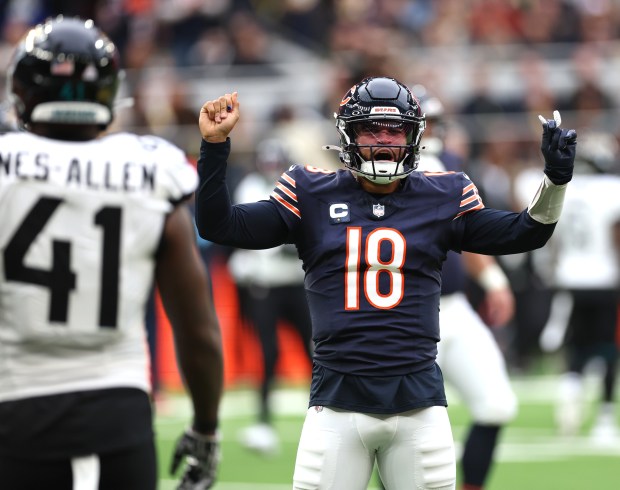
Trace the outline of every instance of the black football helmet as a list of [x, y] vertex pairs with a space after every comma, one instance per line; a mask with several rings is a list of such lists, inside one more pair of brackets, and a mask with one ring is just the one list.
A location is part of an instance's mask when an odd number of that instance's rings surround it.
[[[418, 101], [405, 85], [392, 78], [384, 77], [373, 77], [365, 79], [351, 88], [342, 99], [338, 112], [334, 114], [341, 142], [339, 157], [347, 168], [373, 182], [380, 184], [385, 184], [405, 177], [416, 169], [419, 161], [420, 141], [425, 128], [425, 119]], [[368, 162], [359, 151], [363, 148], [370, 148], [370, 155], [374, 154], [377, 147], [386, 145], [361, 146], [356, 143], [356, 136], [361, 127], [396, 127], [404, 129], [406, 136], [406, 145], [390, 145], [399, 157], [398, 161], [376, 160], [371, 156]]]
[[34, 27], [26, 34], [16, 49], [8, 69], [8, 92], [20, 125], [26, 128], [30, 122], [61, 124], [97, 124], [104, 130], [113, 120], [113, 106], [119, 83], [120, 65], [118, 51], [109, 38], [94, 25], [93, 21], [59, 16]]

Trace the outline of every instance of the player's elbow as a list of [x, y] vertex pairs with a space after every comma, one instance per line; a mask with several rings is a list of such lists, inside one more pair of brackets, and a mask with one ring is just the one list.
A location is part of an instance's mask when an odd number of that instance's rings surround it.
[[208, 232], [209, 228], [204, 212], [202, 212], [197, 208], [195, 212], [195, 222], [198, 235], [202, 238], [206, 240], [212, 241], [210, 237]]
[[216, 244], [227, 245], [226, 232], [226, 227], [215, 223], [203, 214], [196, 213], [196, 226], [199, 236], [203, 239]]

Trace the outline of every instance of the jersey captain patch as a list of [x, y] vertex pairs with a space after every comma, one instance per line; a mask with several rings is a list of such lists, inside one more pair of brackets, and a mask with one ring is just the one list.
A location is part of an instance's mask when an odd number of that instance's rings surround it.
[[330, 223], [333, 224], [343, 223], [350, 222], [350, 218], [349, 203], [344, 203], [333, 203], [329, 205], [329, 209]]

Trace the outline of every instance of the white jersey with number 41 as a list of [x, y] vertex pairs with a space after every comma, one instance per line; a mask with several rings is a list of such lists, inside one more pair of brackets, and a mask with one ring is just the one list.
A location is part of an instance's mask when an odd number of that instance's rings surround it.
[[180, 149], [159, 138], [120, 133], [85, 142], [58, 141], [18, 132], [0, 136], [0, 313], [0, 401], [82, 390], [116, 387], [135, 387], [149, 391], [149, 362], [144, 325], [145, 306], [152, 286], [155, 258], [166, 217], [176, 203], [191, 195], [197, 184], [197, 174]]

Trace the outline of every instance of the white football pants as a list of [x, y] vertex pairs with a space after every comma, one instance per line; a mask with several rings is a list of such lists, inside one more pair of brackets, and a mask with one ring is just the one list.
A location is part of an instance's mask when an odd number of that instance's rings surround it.
[[308, 409], [300, 438], [294, 474], [294, 490], [366, 490], [376, 461], [382, 480], [389, 490], [451, 490], [455, 488], [456, 474], [455, 452], [450, 424], [446, 408], [440, 405], [391, 415], [366, 414], [325, 407], [312, 407]]
[[517, 399], [512, 389], [503, 356], [491, 332], [471, 306], [465, 295], [461, 293], [441, 296], [439, 321], [441, 340], [438, 345], [438, 354], [437, 361], [442, 371], [445, 382], [454, 388], [470, 411], [474, 421], [482, 424], [502, 425], [513, 419], [517, 412]]

